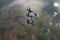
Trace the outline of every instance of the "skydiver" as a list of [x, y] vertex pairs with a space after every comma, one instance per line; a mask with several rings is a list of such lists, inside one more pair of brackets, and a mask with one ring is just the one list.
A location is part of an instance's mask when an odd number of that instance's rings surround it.
[[[28, 13], [26, 15], [28, 19], [27, 19], [27, 22], [28, 24], [32, 24], [33, 25], [34, 22], [33, 20], [33, 15], [35, 16], [37, 16], [36, 12], [33, 11], [33, 10], [32, 11], [30, 7], [29, 8], [27, 8]], [[34, 14], [32, 15], [32, 14]]]

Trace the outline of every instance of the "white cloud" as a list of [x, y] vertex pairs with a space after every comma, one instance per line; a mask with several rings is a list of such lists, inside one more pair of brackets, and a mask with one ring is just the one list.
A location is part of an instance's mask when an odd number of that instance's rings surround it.
[[59, 7], [59, 3], [55, 2], [53, 5], [56, 7]]

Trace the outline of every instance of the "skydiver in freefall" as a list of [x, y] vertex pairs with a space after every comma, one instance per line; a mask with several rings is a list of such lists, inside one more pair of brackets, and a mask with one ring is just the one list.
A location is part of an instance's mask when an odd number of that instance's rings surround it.
[[26, 15], [28, 19], [27, 18], [27, 23], [30, 24], [34, 25], [32, 24], [34, 24], [33, 17], [33, 16], [37, 16], [36, 12], [35, 12], [32, 10], [31, 10], [30, 6], [29, 8], [27, 8], [28, 13]]

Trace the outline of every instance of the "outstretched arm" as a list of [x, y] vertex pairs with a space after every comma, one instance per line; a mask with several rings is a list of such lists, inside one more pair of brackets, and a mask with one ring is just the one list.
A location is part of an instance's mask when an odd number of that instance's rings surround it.
[[37, 14], [38, 13], [34, 12], [34, 15], [37, 16]]
[[27, 8], [27, 11], [32, 10], [29, 8]]
[[26, 11], [33, 12], [30, 7], [26, 9], [28, 10]]

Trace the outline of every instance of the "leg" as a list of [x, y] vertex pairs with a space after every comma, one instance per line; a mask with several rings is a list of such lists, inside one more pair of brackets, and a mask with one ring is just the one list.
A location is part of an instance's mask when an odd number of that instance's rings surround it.
[[31, 19], [31, 23], [33, 26], [34, 21], [33, 23], [33, 19]]
[[29, 25], [30, 22], [27, 18], [27, 22]]

